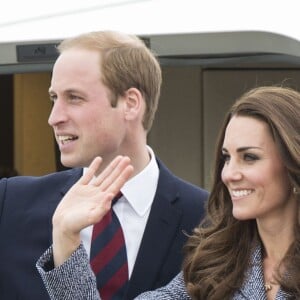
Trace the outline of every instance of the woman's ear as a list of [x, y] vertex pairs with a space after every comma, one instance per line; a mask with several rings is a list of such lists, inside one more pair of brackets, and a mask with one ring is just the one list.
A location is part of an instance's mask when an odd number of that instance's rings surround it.
[[129, 88], [125, 93], [125, 119], [130, 120], [132, 120], [138, 117], [143, 115], [144, 100], [142, 95], [140, 91], [136, 88]]

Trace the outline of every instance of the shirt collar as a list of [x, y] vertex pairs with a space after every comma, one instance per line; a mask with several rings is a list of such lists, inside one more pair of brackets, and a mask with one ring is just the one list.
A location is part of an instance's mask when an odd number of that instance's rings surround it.
[[[155, 155], [151, 147], [147, 146], [148, 151], [150, 156], [150, 161], [146, 167], [139, 173], [127, 181], [121, 190], [123, 196], [120, 200], [124, 199], [128, 201], [131, 206], [139, 216], [143, 216], [152, 205], [157, 188], [158, 181], [159, 175], [159, 168], [156, 160]], [[85, 173], [87, 168], [83, 168], [83, 172]]]
[[153, 202], [157, 188], [158, 181], [159, 175], [159, 170], [158, 165], [153, 151], [148, 145], [147, 147], [150, 157], [150, 161], [146, 167], [139, 173], [126, 182], [121, 191], [124, 196], [135, 211], [138, 215], [143, 216], [151, 206]]

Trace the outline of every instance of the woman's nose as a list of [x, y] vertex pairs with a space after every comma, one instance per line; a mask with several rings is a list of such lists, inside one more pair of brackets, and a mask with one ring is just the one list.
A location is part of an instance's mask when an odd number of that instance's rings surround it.
[[222, 171], [222, 180], [225, 184], [225, 182], [241, 180], [242, 178], [242, 171], [240, 167], [237, 162], [231, 161], [224, 163], [224, 165]]

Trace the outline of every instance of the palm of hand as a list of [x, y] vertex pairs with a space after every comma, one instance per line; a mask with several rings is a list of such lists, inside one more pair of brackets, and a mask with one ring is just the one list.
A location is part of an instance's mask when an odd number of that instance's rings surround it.
[[133, 171], [129, 158], [119, 156], [113, 160], [109, 166], [102, 172], [99, 175], [95, 176], [96, 172], [100, 166], [101, 160], [99, 157], [94, 160], [86, 172], [68, 192], [61, 201], [57, 208], [53, 217], [53, 223], [54, 227], [59, 228], [62, 232], [71, 234], [77, 234], [84, 228], [100, 221], [110, 208], [112, 199], [120, 190]]

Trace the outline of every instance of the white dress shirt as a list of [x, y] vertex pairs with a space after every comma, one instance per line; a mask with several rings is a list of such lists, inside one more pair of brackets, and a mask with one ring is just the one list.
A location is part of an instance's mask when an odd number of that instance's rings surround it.
[[[121, 224], [123, 230], [127, 253], [129, 278], [130, 278], [141, 242], [150, 211], [157, 188], [159, 174], [159, 170], [153, 150], [148, 145], [147, 148], [151, 158], [149, 163], [140, 173], [128, 180], [121, 190], [123, 195], [113, 207], [114, 210]], [[94, 226], [89, 226], [81, 231], [81, 238], [84, 246], [88, 254], [90, 253], [92, 231]]]

